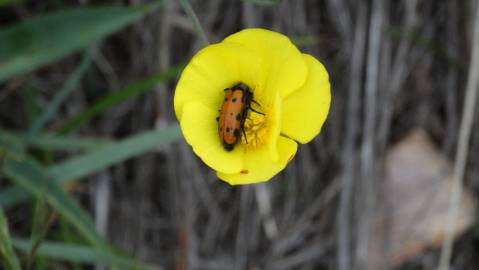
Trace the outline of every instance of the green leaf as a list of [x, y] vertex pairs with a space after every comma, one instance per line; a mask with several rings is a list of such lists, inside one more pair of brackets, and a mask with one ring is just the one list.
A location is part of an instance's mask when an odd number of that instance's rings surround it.
[[22, 145], [24, 147], [31, 147], [40, 149], [44, 150], [57, 151], [68, 151], [83, 150], [81, 151], [98, 149], [107, 145], [113, 143], [113, 140], [101, 138], [84, 137], [74, 136], [65, 136], [59, 135], [52, 133], [43, 133], [37, 134], [33, 137], [29, 138], [25, 133], [12, 132], [3, 130], [0, 129], [0, 133], [11, 138], [15, 138], [18, 144]]
[[210, 44], [208, 40], [207, 36], [203, 28], [200, 23], [198, 18], [192, 7], [188, 1], [189, 0], [179, 0], [179, 2], [186, 14], [188, 16], [192, 23], [195, 31], [201, 41], [203, 46], [207, 46]]
[[[51, 242], [45, 241], [37, 251], [37, 255], [45, 256], [56, 259], [72, 262], [94, 264], [105, 264], [129, 269], [133, 268], [140, 269], [150, 268], [148, 266], [140, 263], [135, 260], [107, 252], [95, 250], [85, 246], [64, 243], [56, 242]], [[27, 252], [31, 249], [31, 244], [28, 240], [19, 238], [13, 238], [12, 241], [14, 247], [20, 250]]]
[[95, 151], [89, 152], [83, 155], [52, 166], [48, 168], [49, 176], [60, 182], [64, 182], [84, 177], [93, 173], [130, 158], [152, 150], [161, 145], [169, 143], [181, 137], [180, 127], [176, 124], [159, 130], [152, 130], [134, 135], [117, 143], [111, 144]]
[[21, 156], [25, 150], [25, 147], [17, 137], [12, 135], [12, 134], [7, 133], [0, 129], [0, 150], [2, 150], [10, 155], [14, 155]]
[[2, 208], [0, 206], [0, 261], [3, 266], [5, 270], [21, 270], [20, 265], [17, 256], [13, 250], [11, 240], [9, 234], [8, 226], [5, 215]]
[[25, 0], [0, 0], [0, 7], [3, 7], [11, 5], [18, 4], [24, 1]]
[[263, 5], [268, 6], [277, 5], [281, 3], [281, 0], [244, 0], [242, 1], [247, 2], [259, 5]]
[[39, 117], [37, 117], [31, 126], [28, 133], [30, 137], [34, 136], [43, 128], [47, 121], [51, 119], [57, 111], [62, 103], [68, 96], [78, 83], [85, 72], [88, 68], [91, 60], [91, 56], [89, 51], [85, 52], [80, 64], [78, 66], [69, 77], [66, 81], [63, 86], [58, 92]]
[[46, 64], [53, 62], [93, 43], [120, 29], [126, 25], [140, 18], [147, 13], [150, 9], [142, 8], [112, 7], [101, 7], [97, 8], [84, 8], [68, 9], [32, 18], [0, 30], [0, 83], [15, 75], [24, 73]]
[[51, 205], [72, 224], [73, 224], [84, 237], [97, 248], [107, 250], [107, 246], [101, 236], [96, 232], [95, 227], [90, 218], [62, 188], [56, 181], [45, 173], [45, 170], [35, 161], [27, 157], [20, 158], [20, 159], [7, 156], [5, 160], [4, 173], [18, 185], [37, 197], [45, 195], [48, 202]]
[[51, 133], [43, 133], [36, 136], [28, 140], [27, 145], [30, 146], [35, 147], [39, 149], [56, 151], [87, 150], [91, 150], [98, 149], [113, 143], [113, 141], [109, 139], [99, 138], [89, 138], [74, 136], [62, 136]]
[[[162, 145], [175, 141], [181, 137], [181, 133], [179, 125], [175, 124], [163, 129], [146, 131], [132, 136], [115, 143], [112, 143], [101, 148], [60, 163], [47, 168], [48, 175], [58, 183], [62, 183], [84, 177], [130, 158], [137, 156], [154, 149]], [[11, 187], [0, 192], [0, 204], [5, 207], [9, 206], [26, 199], [29, 196], [18, 187]]]
[[35, 255], [38, 249], [45, 237], [50, 225], [48, 220], [49, 208], [45, 195], [41, 195], [36, 201], [36, 204], [34, 212], [33, 222], [32, 227], [30, 239], [33, 244], [32, 245], [30, 251], [26, 254], [28, 254], [27, 261], [27, 265], [26, 269], [32, 269], [32, 265], [35, 257]]
[[297, 46], [311, 46], [320, 44], [322, 40], [321, 39], [319, 36], [311, 35], [305, 35], [303, 36], [296, 36], [291, 37], [292, 42]]
[[4, 188], [0, 193], [0, 206], [7, 207], [11, 206], [17, 203], [18, 202], [27, 200], [30, 197], [28, 193], [20, 187], [16, 186], [12, 186], [10, 187]]
[[27, 124], [30, 126], [32, 125], [39, 111], [39, 107], [37, 103], [37, 92], [33, 89], [32, 85], [31, 80], [30, 78], [27, 78], [22, 88], [23, 106]]
[[131, 84], [100, 99], [91, 105], [84, 111], [74, 117], [65, 124], [61, 130], [62, 133], [67, 133], [78, 127], [100, 113], [113, 106], [130, 98], [138, 95], [151, 89], [160, 82], [174, 78], [181, 72], [185, 65], [186, 64], [180, 64], [160, 73], [152, 75], [144, 80]]

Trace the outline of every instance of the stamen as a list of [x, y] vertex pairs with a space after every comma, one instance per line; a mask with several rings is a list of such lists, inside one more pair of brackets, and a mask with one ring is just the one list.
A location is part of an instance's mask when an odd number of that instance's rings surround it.
[[245, 136], [242, 136], [242, 142], [244, 146], [248, 149], [253, 149], [264, 144], [266, 142], [267, 130], [267, 125], [266, 116], [259, 114], [254, 113], [250, 113], [244, 124], [244, 128], [245, 134], [247, 138], [247, 142]]

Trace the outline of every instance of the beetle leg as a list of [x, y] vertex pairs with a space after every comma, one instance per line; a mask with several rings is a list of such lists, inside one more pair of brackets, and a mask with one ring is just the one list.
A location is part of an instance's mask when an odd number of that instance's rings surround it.
[[246, 143], [247, 145], [248, 143], [247, 138], [244, 128], [242, 128], [242, 130]]
[[[249, 109], [256, 113], [263, 115], [264, 115], [266, 114], [257, 111], [252, 108], [252, 106], [249, 106]], [[252, 99], [251, 98], [251, 102], [255, 103], [256, 104], [261, 107], [261, 105], [256, 101]]]
[[251, 98], [251, 102], [252, 102], [258, 105], [259, 106], [261, 106], [258, 102], [252, 99]]
[[264, 116], [265, 116], [265, 114], [257, 111], [255, 110], [251, 107], [249, 109], [254, 112], [258, 114], [260, 114]]

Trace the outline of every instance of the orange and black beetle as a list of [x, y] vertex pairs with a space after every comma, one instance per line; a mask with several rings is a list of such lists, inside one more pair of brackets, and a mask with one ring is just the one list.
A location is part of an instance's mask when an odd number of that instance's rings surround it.
[[231, 151], [241, 138], [241, 133], [243, 133], [247, 142], [244, 125], [249, 110], [264, 115], [263, 113], [258, 112], [251, 108], [251, 102], [258, 104], [253, 99], [253, 93], [245, 83], [236, 83], [233, 87], [225, 89], [225, 97], [221, 108], [219, 117], [216, 118], [219, 127], [218, 130], [220, 139], [224, 147], [227, 151]]

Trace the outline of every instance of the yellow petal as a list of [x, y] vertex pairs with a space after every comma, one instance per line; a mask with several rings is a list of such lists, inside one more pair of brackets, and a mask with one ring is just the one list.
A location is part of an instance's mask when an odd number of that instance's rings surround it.
[[287, 164], [295, 155], [297, 148], [297, 143], [289, 139], [283, 137], [279, 137], [278, 142], [278, 148], [279, 158], [277, 162], [273, 162], [269, 157], [269, 150], [265, 147], [260, 148], [250, 151], [245, 152], [243, 168], [240, 173], [232, 174], [228, 174], [220, 171], [216, 172], [218, 177], [232, 185], [238, 185], [255, 183], [267, 181], [279, 172], [284, 169]]
[[190, 61], [183, 71], [176, 88], [174, 102], [175, 112], [178, 120], [182, 120], [183, 106], [190, 101], [200, 102], [206, 107], [218, 110], [220, 109], [224, 95], [224, 89], [232, 86], [236, 83], [241, 82], [245, 83], [252, 88], [262, 88], [262, 84], [263, 72], [261, 64], [261, 58], [244, 46], [240, 44], [221, 43], [208, 46], [196, 54]]
[[283, 100], [282, 109], [281, 129], [282, 133], [299, 142], [306, 143], [312, 140], [320, 131], [322, 126], [325, 121], [329, 111], [331, 98], [329, 78], [327, 71], [320, 62], [310, 55], [304, 54], [303, 56], [308, 66], [308, 75], [305, 84], [299, 89], [294, 92]]
[[275, 162], [277, 162], [279, 158], [278, 147], [278, 139], [280, 135], [281, 127], [281, 98], [277, 92], [274, 99], [273, 105], [270, 110], [268, 116], [270, 118], [268, 122], [270, 128], [266, 144], [270, 154], [270, 159]]
[[187, 142], [192, 146], [193, 150], [207, 165], [216, 170], [228, 173], [237, 173], [242, 169], [244, 150], [241, 144], [237, 145], [234, 150], [229, 152], [224, 149], [219, 138], [218, 131], [218, 126], [216, 119], [218, 113], [217, 111], [197, 102], [191, 102], [185, 104], [183, 108], [183, 115], [180, 123], [183, 134]]
[[296, 89], [300, 87], [304, 82], [307, 74], [307, 68], [300, 52], [290, 40], [286, 36], [279, 33], [263, 29], [245, 29], [226, 38], [223, 42], [232, 43], [238, 43], [243, 45], [262, 57], [265, 70], [266, 84], [262, 91], [270, 92], [273, 91], [280, 91], [282, 97], [286, 97]]

